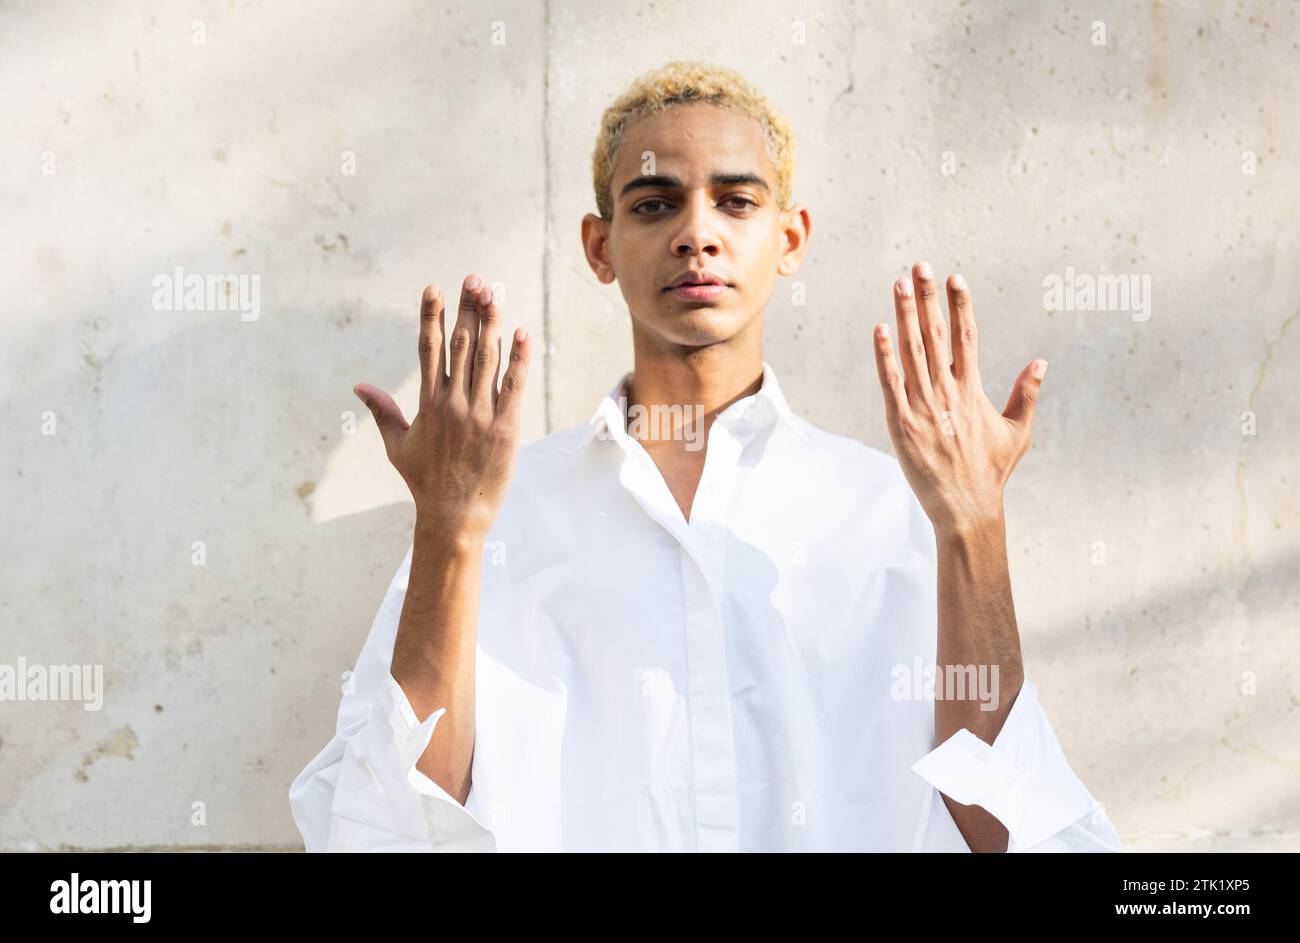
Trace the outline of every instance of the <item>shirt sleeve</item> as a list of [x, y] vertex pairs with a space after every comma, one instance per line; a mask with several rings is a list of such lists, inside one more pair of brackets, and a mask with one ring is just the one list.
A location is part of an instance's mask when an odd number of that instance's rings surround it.
[[434, 734], [445, 707], [435, 711], [421, 723], [390, 669], [394, 642], [409, 576], [411, 553], [409, 548], [377, 613], [355, 668], [345, 680], [335, 736], [295, 779], [289, 790], [291, 810], [307, 851], [496, 851], [495, 836], [463, 805], [415, 767]]
[[943, 800], [944, 794], [964, 805], [979, 805], [999, 820], [1009, 831], [1008, 852], [1035, 851], [1122, 851], [1121, 840], [1102, 807], [1070, 768], [1032, 683], [1026, 678], [998, 735], [991, 746], [966, 729], [960, 730], [910, 767], [931, 787], [922, 806], [915, 851], [970, 851]]

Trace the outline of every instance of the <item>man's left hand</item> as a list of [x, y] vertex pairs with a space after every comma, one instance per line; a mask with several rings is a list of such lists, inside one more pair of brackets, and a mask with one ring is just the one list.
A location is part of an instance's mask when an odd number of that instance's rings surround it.
[[1048, 362], [1035, 359], [1020, 372], [1004, 410], [999, 412], [984, 393], [977, 364], [977, 334], [968, 287], [960, 274], [948, 277], [946, 287], [952, 326], [951, 362], [949, 352], [949, 331], [940, 307], [933, 270], [927, 262], [915, 264], [910, 275], [895, 282], [893, 291], [902, 368], [900, 373], [887, 323], [875, 327], [874, 346], [891, 439], [904, 473], [937, 533], [965, 533], [989, 524], [1001, 524], [1003, 513], [1003, 489], [1013, 469], [1030, 446], [1033, 415]]

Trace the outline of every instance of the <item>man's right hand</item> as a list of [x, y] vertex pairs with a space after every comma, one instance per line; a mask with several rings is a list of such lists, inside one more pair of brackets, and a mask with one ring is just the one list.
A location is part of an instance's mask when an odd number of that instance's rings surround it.
[[375, 386], [359, 383], [353, 390], [375, 417], [389, 459], [405, 481], [415, 501], [418, 527], [429, 527], [448, 539], [484, 540], [503, 503], [512, 476], [519, 435], [520, 408], [531, 349], [525, 329], [516, 330], [500, 391], [496, 388], [501, 366], [500, 312], [491, 290], [474, 274], [463, 282], [456, 324], [451, 336], [450, 371], [444, 344], [445, 324], [443, 291], [436, 285], [427, 286], [422, 297], [419, 342], [421, 385], [417, 415], [409, 425], [391, 396]]

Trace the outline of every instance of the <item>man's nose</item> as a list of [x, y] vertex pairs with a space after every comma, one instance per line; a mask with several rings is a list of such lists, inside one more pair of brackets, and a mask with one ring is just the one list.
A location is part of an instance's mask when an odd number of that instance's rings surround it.
[[708, 195], [696, 193], [687, 200], [679, 217], [680, 226], [674, 234], [673, 249], [675, 255], [706, 254], [716, 256], [720, 251], [720, 241], [716, 230], [712, 202]]

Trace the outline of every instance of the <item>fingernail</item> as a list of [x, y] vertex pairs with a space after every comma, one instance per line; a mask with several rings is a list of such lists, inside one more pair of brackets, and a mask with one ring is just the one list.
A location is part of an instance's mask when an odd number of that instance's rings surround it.
[[466, 288], [471, 291], [472, 291], [478, 288], [481, 282], [477, 275], [470, 275], [466, 282]]
[[917, 273], [920, 278], [927, 280], [932, 277], [932, 270], [928, 262], [920, 262], [917, 267]]
[[527, 340], [528, 333], [527, 329], [521, 326], [516, 333], [516, 340], [521, 343]]
[[904, 278], [899, 280], [897, 284], [899, 293], [905, 297], [911, 297], [913, 293], [913, 287], [910, 279]]
[[882, 339], [888, 339], [890, 334], [888, 325], [884, 323], [877, 326], [877, 334]]
[[1032, 369], [1032, 373], [1035, 378], [1041, 380], [1045, 375], [1049, 363], [1045, 360], [1040, 359], [1036, 361]]
[[954, 288], [957, 290], [965, 290], [967, 286], [964, 277], [960, 274], [955, 274], [953, 280]]

